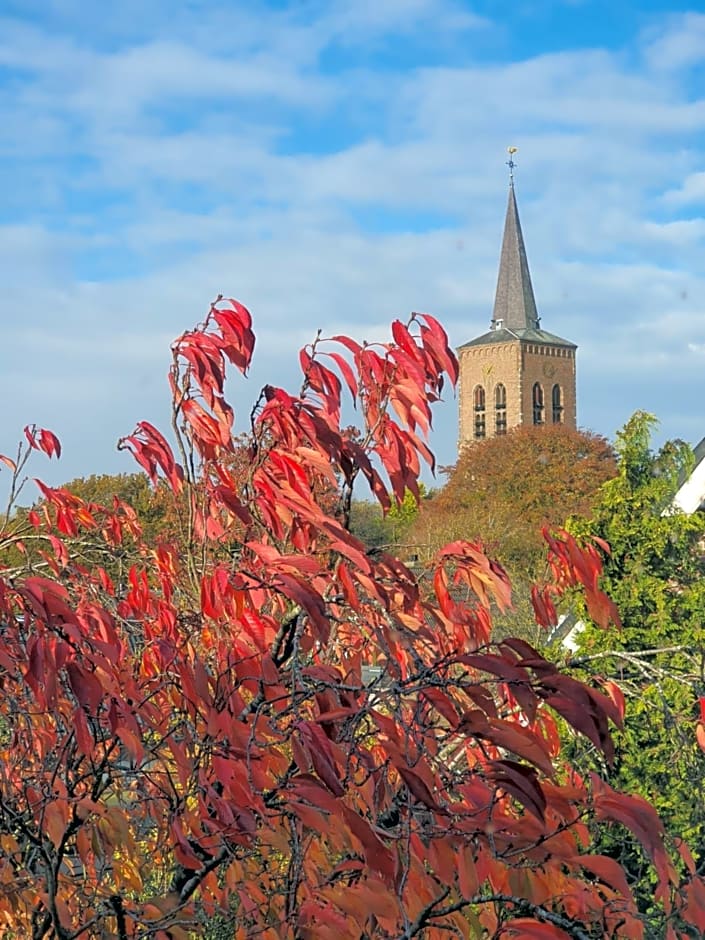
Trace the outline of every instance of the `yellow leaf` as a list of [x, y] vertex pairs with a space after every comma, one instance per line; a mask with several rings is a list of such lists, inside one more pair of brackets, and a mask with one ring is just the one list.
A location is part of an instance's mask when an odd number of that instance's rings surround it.
[[120, 859], [119, 862], [115, 860], [114, 865], [114, 869], [116, 880], [122, 881], [128, 888], [136, 892], [141, 891], [143, 886], [142, 880], [137, 865], [133, 859], [125, 857]]

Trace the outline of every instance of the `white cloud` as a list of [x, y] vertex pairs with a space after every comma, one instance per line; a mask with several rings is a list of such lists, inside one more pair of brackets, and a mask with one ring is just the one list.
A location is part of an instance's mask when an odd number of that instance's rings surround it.
[[104, 112], [120, 115], [121, 111], [135, 115], [167, 98], [180, 98], [186, 108], [191, 100], [224, 98], [232, 107], [241, 98], [260, 98], [296, 106], [312, 107], [326, 97], [325, 82], [309, 79], [289, 63], [275, 55], [258, 52], [242, 58], [208, 54], [177, 41], [154, 41], [87, 64], [91, 75], [84, 74], [75, 92], [67, 102], [68, 107], [94, 115]]
[[[198, 320], [216, 293], [234, 294], [253, 308], [260, 343], [251, 384], [236, 383], [236, 404], [246, 416], [260, 380], [296, 385], [295, 351], [318, 327], [377, 340], [387, 322], [416, 308], [440, 315], [457, 345], [485, 329], [491, 310], [506, 193], [502, 156], [508, 143], [518, 144], [517, 192], [538, 303], [545, 327], [579, 343], [580, 421], [608, 434], [638, 406], [668, 413], [667, 436], [688, 436], [694, 424], [680, 404], [682, 383], [690, 383], [693, 403], [705, 395], [701, 350], [705, 347], [705, 281], [699, 273], [705, 240], [705, 219], [682, 217], [682, 209], [705, 197], [698, 147], [705, 122], [705, 103], [678, 77], [697, 59], [682, 34], [700, 29], [700, 20], [669, 19], [660, 36], [635, 41], [630, 56], [607, 48], [536, 55], [517, 62], [483, 62], [482, 45], [494, 27], [448, 0], [395, 0], [389, 3], [321, 3], [280, 12], [212, 2], [189, 5], [149, 4], [138, 31], [140, 4], [118, 3], [99, 16], [74, 0], [51, 4], [58, 28], [48, 31], [7, 19], [0, 31], [0, 61], [15, 71], [12, 86], [0, 91], [0, 153], [15, 166], [7, 197], [16, 216], [0, 228], [0, 273], [3, 283], [3, 342], [0, 346], [0, 393], [8, 405], [0, 426], [0, 450], [6, 450], [24, 423], [37, 420], [64, 435], [67, 459], [56, 479], [120, 465], [113, 443], [142, 417], [167, 420], [165, 372], [169, 363], [168, 340]], [[376, 58], [387, 42], [426, 35], [453, 51], [448, 64], [380, 69]], [[436, 421], [440, 464], [453, 462], [456, 427], [454, 404], [447, 403]], [[326, 54], [341, 57], [336, 69], [320, 65]], [[458, 54], [456, 28], [467, 46]]]
[[647, 60], [653, 68], [665, 72], [685, 69], [693, 65], [705, 63], [705, 14], [694, 12], [674, 15], [666, 24], [652, 27], [646, 35], [647, 43], [645, 51]]
[[679, 220], [662, 223], [646, 222], [644, 226], [645, 232], [656, 240], [680, 247], [693, 244], [700, 245], [705, 234], [705, 218], [696, 218], [698, 219]]
[[678, 207], [693, 204], [702, 204], [705, 200], [705, 172], [699, 171], [688, 175], [678, 187], [670, 190], [664, 194], [663, 199], [664, 203], [668, 205]]
[[317, 32], [327, 37], [328, 42], [334, 39], [350, 44], [366, 40], [373, 36], [400, 30], [410, 32], [431, 24], [444, 30], [472, 29], [485, 28], [490, 24], [488, 20], [467, 10], [460, 4], [445, 3], [440, 0], [385, 0], [384, 4], [376, 0], [344, 0], [328, 5], [319, 21]]

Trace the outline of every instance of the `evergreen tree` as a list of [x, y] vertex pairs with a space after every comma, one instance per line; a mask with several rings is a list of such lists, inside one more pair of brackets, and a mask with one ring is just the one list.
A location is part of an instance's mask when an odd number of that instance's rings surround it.
[[[574, 519], [571, 526], [576, 535], [598, 535], [611, 546], [605, 558], [602, 586], [618, 606], [623, 623], [622, 630], [605, 632], [588, 623], [578, 639], [579, 650], [572, 664], [593, 674], [602, 674], [618, 681], [627, 701], [624, 731], [617, 736], [617, 757], [613, 768], [603, 768], [612, 785], [639, 793], [655, 804], [670, 832], [685, 837], [694, 848], [700, 868], [705, 864], [705, 808], [701, 791], [705, 772], [705, 756], [698, 748], [695, 735], [699, 698], [703, 693], [703, 664], [705, 660], [705, 607], [704, 514], [686, 515], [673, 509], [673, 499], [681, 482], [693, 468], [693, 452], [683, 441], [668, 442], [656, 453], [650, 447], [656, 418], [638, 411], [617, 436], [618, 475], [602, 487], [601, 496], [590, 518]], [[619, 857], [629, 870], [644, 907], [650, 904], [650, 887], [642, 875], [643, 855], [633, 843], [604, 832], [601, 837], [605, 850]]]

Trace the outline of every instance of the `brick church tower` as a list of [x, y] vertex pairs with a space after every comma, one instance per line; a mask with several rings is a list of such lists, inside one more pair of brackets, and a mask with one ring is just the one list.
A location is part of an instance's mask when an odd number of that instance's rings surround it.
[[520, 425], [560, 423], [576, 428], [576, 345], [542, 329], [537, 311], [514, 191], [512, 150], [510, 154], [510, 185], [493, 315], [489, 331], [457, 349], [460, 367], [459, 406], [459, 449], [471, 442], [503, 434], [509, 429]]

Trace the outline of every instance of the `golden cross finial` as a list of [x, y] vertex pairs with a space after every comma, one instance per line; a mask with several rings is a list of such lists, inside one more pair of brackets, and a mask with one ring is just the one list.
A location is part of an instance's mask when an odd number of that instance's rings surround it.
[[509, 167], [510, 175], [510, 185], [513, 185], [514, 179], [514, 169], [516, 165], [513, 158], [518, 149], [514, 146], [510, 146], [506, 149], [509, 155], [509, 159], [507, 162], [507, 166]]

